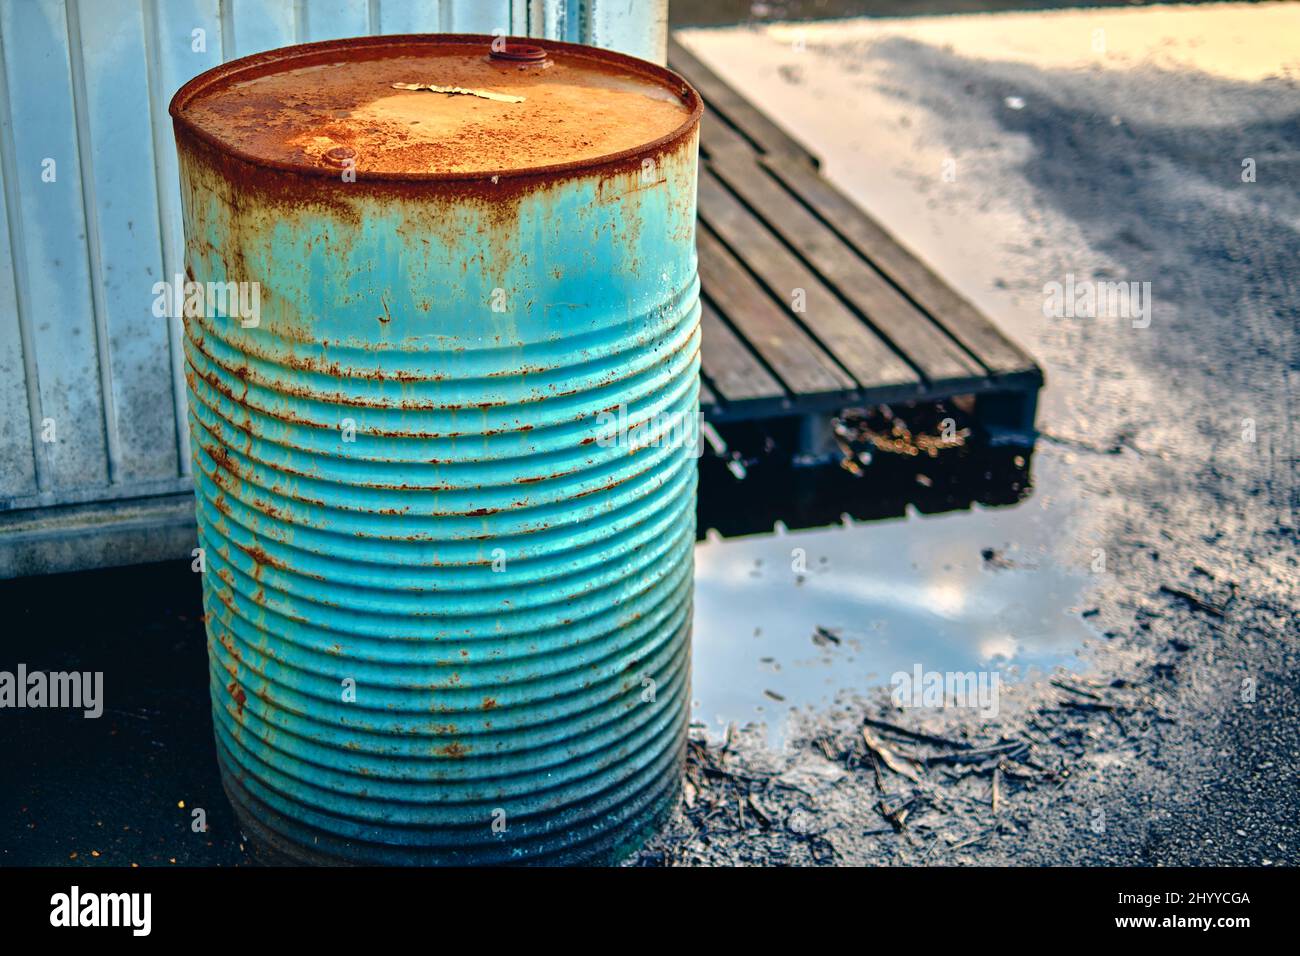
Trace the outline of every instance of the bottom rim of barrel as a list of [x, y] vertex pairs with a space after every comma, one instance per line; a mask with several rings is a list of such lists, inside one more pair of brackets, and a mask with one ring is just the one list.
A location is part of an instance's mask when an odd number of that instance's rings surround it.
[[[671, 743], [645, 770], [649, 781], [616, 809], [627, 815], [614, 819], [582, 842], [560, 840], [512, 860], [502, 858], [502, 845], [485, 841], [486, 853], [433, 851], [419, 846], [351, 840], [317, 830], [311, 846], [289, 835], [294, 830], [306, 833], [305, 826], [271, 807], [249, 792], [240, 782], [224, 743], [218, 738], [216, 747], [222, 785], [242, 832], [251, 845], [253, 858], [260, 864], [274, 866], [353, 866], [357, 865], [468, 866], [509, 863], [544, 866], [615, 866], [628, 858], [664, 827], [680, 799], [684, 775], [689, 721], [681, 721]], [[563, 828], [556, 833], [557, 838], [564, 836]]]

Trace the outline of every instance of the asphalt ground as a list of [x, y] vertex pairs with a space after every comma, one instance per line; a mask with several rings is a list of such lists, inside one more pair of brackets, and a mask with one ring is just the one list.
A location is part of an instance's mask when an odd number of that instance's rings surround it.
[[[1300, 254], [1300, 69], [1282, 46], [1299, 28], [1293, 8], [1224, 6], [782, 26], [689, 32], [684, 42], [814, 148], [828, 175], [1034, 352], [1046, 370], [1034, 497], [1060, 512], [1055, 544], [1031, 557], [1095, 571], [1081, 612], [1102, 637], [1084, 649], [1079, 670], [1011, 689], [993, 720], [952, 708], [898, 708], [883, 691], [844, 696], [837, 706], [804, 716], [786, 751], [774, 755], [753, 732], [698, 744], [693, 754], [694, 804], [640, 861], [647, 863], [1294, 865], [1297, 861], [1297, 514], [1295, 402], [1299, 366], [1296, 257]], [[1075, 280], [1150, 283], [1150, 325], [1101, 310], [1071, 318], [1044, 314], [1051, 284]], [[862, 739], [865, 717], [943, 738], [947, 747], [868, 724], [901, 772]], [[994, 750], [982, 761], [960, 757], [962, 748]]]

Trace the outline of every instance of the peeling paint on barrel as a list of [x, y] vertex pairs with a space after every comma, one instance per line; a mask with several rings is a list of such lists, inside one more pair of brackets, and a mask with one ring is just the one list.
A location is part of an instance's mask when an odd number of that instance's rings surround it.
[[[187, 119], [185, 106], [208, 86], [302, 49], [342, 56], [375, 39], [310, 45], [234, 62], [192, 81], [174, 99], [188, 263], [196, 282], [260, 282], [261, 322], [251, 329], [226, 316], [186, 316], [185, 349], [200, 542], [206, 554], [205, 595], [217, 747], [225, 784], [246, 833], [270, 855], [307, 862], [403, 863], [604, 862], [626, 853], [668, 812], [677, 791], [688, 716], [695, 470], [690, 443], [667, 441], [641, 448], [601, 441], [601, 414], [626, 409], [629, 423], [696, 422], [700, 336], [694, 237], [698, 96], [674, 73], [615, 54], [546, 42], [553, 57], [579, 53], [654, 78], [683, 101], [685, 120], [671, 136], [595, 161], [476, 176], [358, 174], [348, 185], [326, 171], [240, 156]], [[491, 37], [399, 39], [486, 48]], [[506, 289], [507, 311], [489, 307], [498, 289]]]

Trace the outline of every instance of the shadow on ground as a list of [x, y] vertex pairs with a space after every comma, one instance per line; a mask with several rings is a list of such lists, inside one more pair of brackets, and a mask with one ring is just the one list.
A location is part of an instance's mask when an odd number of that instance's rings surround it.
[[[6, 729], [0, 747], [3, 782], [0, 786], [0, 865], [160, 865], [237, 864], [245, 861], [234, 818], [221, 787], [212, 742], [206, 646], [200, 607], [200, 580], [185, 561], [0, 582], [0, 620], [5, 622], [3, 670], [24, 662], [29, 670], [104, 672], [104, 712], [98, 719], [86, 719], [80, 711], [49, 709], [5, 712]], [[208, 832], [193, 832], [194, 810], [204, 810]]]

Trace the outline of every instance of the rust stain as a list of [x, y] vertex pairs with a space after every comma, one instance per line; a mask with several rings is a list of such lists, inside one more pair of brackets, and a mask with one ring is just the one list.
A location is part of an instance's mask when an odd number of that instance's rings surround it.
[[236, 646], [228, 633], [223, 632], [220, 636], [219, 640], [222, 645], [233, 658], [238, 662], [242, 662], [242, 654]]
[[233, 475], [240, 476], [228, 451], [223, 445], [218, 444], [200, 443], [200, 447], [207, 453], [220, 468]]
[[246, 695], [243, 689], [234, 680], [228, 684], [227, 688], [235, 702], [241, 717], [243, 713], [246, 701]]
[[279, 570], [287, 570], [287, 564], [274, 558], [258, 545], [243, 546], [236, 544], [240, 548], [259, 566], [269, 566]]

